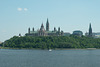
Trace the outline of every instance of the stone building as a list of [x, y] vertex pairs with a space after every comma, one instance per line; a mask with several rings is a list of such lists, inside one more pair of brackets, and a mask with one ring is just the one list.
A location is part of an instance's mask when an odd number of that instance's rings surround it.
[[76, 35], [81, 37], [83, 34], [83, 32], [79, 30], [75, 30], [77, 31], [73, 31], [73, 35]]
[[[28, 36], [68, 36], [64, 34], [67, 34], [65, 33], [61, 30], [60, 31], [60, 27], [58, 27], [58, 31], [54, 26], [54, 30], [52, 31], [49, 30], [50, 25], [49, 27], [49, 22], [47, 18], [46, 27], [46, 31], [42, 22], [41, 26], [40, 29], [39, 28], [36, 32], [33, 27], [32, 32], [29, 27], [28, 31], [29, 32], [24, 35]], [[69, 34], [69, 33], [68, 32], [68, 34]]]

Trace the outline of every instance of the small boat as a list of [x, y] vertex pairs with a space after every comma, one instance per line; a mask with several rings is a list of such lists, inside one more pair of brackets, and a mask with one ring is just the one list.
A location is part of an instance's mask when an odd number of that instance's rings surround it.
[[49, 49], [50, 53], [52, 50], [53, 49]]

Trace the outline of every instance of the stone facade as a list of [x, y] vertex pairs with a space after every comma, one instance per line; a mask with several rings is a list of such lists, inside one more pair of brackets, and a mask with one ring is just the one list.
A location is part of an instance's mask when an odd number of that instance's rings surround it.
[[[46, 22], [46, 31], [44, 27], [43, 23], [41, 25], [40, 29], [36, 31], [34, 30], [34, 28], [32, 29], [32, 31], [30, 30], [30, 28], [28, 29], [28, 33], [25, 34], [27, 36], [64, 36], [64, 34], [67, 34], [60, 30], [60, 27], [58, 28], [58, 30], [56, 30], [56, 28], [54, 27], [54, 30], [52, 31], [49, 30], [49, 27], [51, 27], [49, 26], [49, 22], [47, 18], [47, 22]], [[66, 36], [66, 35], [65, 35]]]

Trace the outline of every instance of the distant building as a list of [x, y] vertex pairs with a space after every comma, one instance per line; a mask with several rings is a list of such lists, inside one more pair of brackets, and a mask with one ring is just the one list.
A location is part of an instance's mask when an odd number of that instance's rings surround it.
[[89, 28], [89, 32], [87, 32], [86, 31], [85, 36], [91, 37], [94, 37], [94, 33], [93, 35], [92, 30], [91, 24], [90, 22]]
[[58, 31], [54, 26], [54, 30], [52, 31], [49, 30], [49, 22], [47, 18], [46, 27], [46, 31], [42, 22], [41, 26], [40, 29], [39, 28], [36, 32], [33, 27], [32, 32], [29, 27], [28, 31], [29, 32], [24, 35], [28, 36], [66, 36], [70, 34], [68, 33], [64, 33], [62, 30], [61, 31], [59, 26]]
[[63, 36], [70, 36], [71, 34], [67, 32], [64, 32]]
[[98, 33], [93, 33], [95, 39], [96, 38], [100, 38], [100, 32], [96, 32]]
[[89, 35], [87, 36], [92, 37], [92, 29], [91, 24], [90, 22], [89, 29]]
[[79, 30], [75, 30], [77, 31], [73, 31], [73, 35], [82, 36], [83, 34], [83, 32]]
[[[100, 32], [93, 32], [92, 35], [92, 37], [96, 38], [100, 38]], [[85, 36], [88, 36], [90, 34], [87, 32], [86, 31]]]
[[85, 36], [90, 37], [96, 38], [100, 38], [100, 32], [92, 32], [92, 29], [91, 24], [90, 22], [89, 28], [89, 32], [87, 32], [86, 31]]

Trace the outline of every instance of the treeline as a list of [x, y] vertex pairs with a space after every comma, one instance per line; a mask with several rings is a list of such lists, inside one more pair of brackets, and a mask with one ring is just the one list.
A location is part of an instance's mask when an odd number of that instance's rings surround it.
[[8, 40], [7, 39], [4, 43], [0, 44], [5, 47], [16, 48], [34, 48], [47, 49], [62, 48], [100, 48], [100, 38], [84, 37], [86, 36], [78, 37], [80, 36], [70, 35], [72, 36], [67, 37], [69, 36], [34, 36], [36, 37], [26, 36], [21, 37], [15, 36], [13, 37]]

